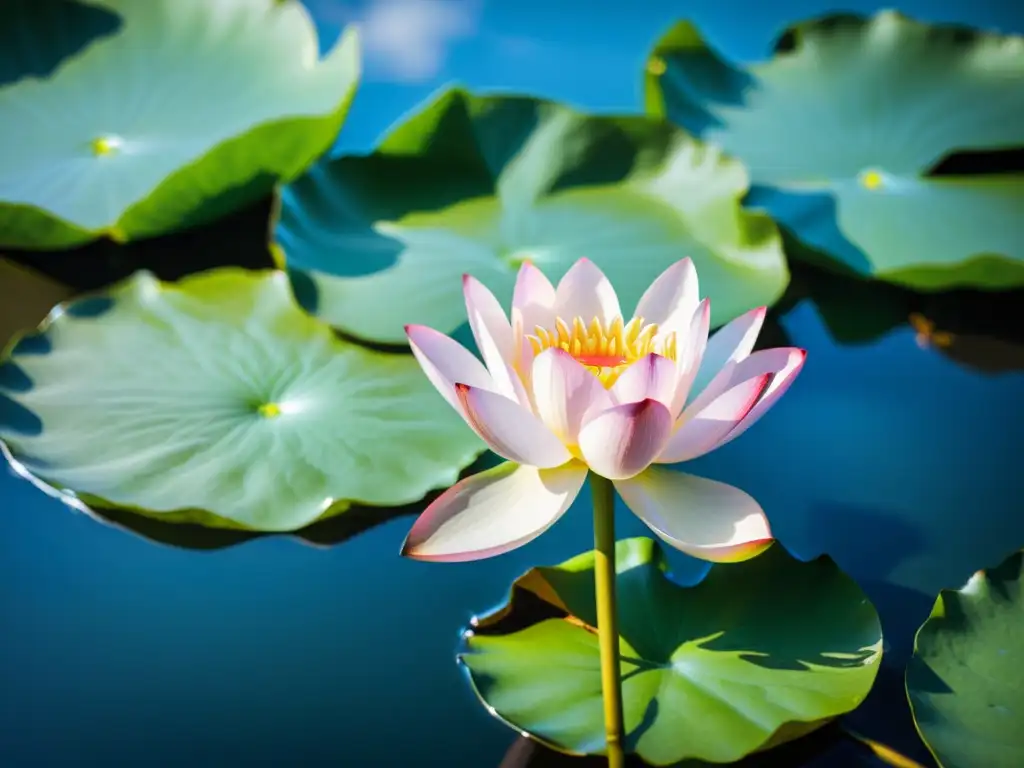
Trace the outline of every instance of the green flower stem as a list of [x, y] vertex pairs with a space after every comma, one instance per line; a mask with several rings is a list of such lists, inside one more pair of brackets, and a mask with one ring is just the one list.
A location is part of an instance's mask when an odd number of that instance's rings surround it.
[[594, 514], [595, 554], [595, 587], [602, 687], [603, 695], [607, 761], [610, 768], [623, 768], [625, 759], [623, 745], [623, 714], [620, 669], [619, 634], [617, 621], [614, 510], [614, 489], [610, 480], [592, 473], [590, 477]]

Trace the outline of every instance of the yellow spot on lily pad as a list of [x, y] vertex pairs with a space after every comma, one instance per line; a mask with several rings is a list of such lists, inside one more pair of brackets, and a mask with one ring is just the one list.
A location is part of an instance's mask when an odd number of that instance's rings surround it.
[[863, 187], [869, 190], [876, 190], [884, 186], [885, 182], [885, 178], [879, 170], [869, 169], [862, 172], [858, 178]]
[[655, 56], [649, 60], [646, 68], [649, 73], [658, 76], [664, 74], [667, 68], [665, 61], [661, 57]]
[[264, 418], [270, 419], [278, 417], [282, 413], [280, 406], [274, 403], [265, 403], [258, 406], [257, 413]]
[[93, 140], [90, 145], [94, 155], [98, 157], [107, 156], [115, 153], [122, 147], [122, 140], [116, 136], [101, 136]]

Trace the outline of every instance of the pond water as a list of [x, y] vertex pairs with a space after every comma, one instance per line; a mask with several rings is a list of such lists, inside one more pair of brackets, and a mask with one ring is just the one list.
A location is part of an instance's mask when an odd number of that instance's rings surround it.
[[[4, 766], [407, 765], [498, 766], [516, 735], [488, 716], [472, 695], [453, 659], [457, 636], [472, 615], [501, 601], [511, 580], [533, 565], [556, 563], [590, 547], [592, 532], [586, 494], [555, 528], [536, 542], [502, 557], [476, 563], [441, 565], [404, 561], [397, 551], [414, 517], [396, 516], [339, 544], [314, 546], [293, 537], [275, 535], [205, 552], [158, 544], [72, 511], [5, 470], [0, 476], [0, 759]], [[826, 552], [861, 583], [878, 607], [887, 635], [886, 657], [877, 689], [851, 723], [927, 762], [905, 712], [902, 673], [917, 625], [925, 618], [939, 588], [960, 586], [976, 569], [994, 564], [1024, 543], [1024, 479], [1017, 450], [1024, 427], [1024, 373], [978, 371], [978, 356], [1011, 369], [1022, 354], [1012, 342], [980, 354], [968, 339], [957, 356], [921, 346], [906, 322], [862, 344], [837, 344], [822, 317], [841, 318], [847, 329], [867, 325], [890, 295], [883, 291], [839, 307], [794, 293], [793, 305], [778, 315], [774, 332], [809, 350], [808, 365], [790, 393], [756, 428], [687, 469], [744, 488], [762, 503], [782, 544], [803, 558]], [[485, 3], [456, 39], [440, 72], [421, 83], [394, 83], [373, 64], [338, 145], [363, 150], [393, 120], [451, 76], [474, 86], [497, 86], [559, 98], [593, 109], [636, 109], [639, 65], [652, 40], [682, 10], [680, 4], [629, 4], [565, 0], [544, 4]], [[832, 9], [814, 1], [766, 3], [700, 0], [686, 6], [727, 54], [747, 58], [760, 54], [784, 22]], [[902, 9], [927, 20], [957, 20], [1021, 33], [1021, 11], [995, 0], [962, 8], [921, 0]], [[336, 32], [343, 8], [330, 0], [309, 0], [327, 39]], [[952, 324], [966, 322], [957, 299], [908, 299], [907, 303], [941, 307]], [[624, 509], [618, 509], [619, 536], [645, 535], [647, 529]], [[683, 581], [698, 578], [704, 566], [673, 554], [674, 572]], [[849, 10], [872, 11], [875, 3], [846, 3]]]

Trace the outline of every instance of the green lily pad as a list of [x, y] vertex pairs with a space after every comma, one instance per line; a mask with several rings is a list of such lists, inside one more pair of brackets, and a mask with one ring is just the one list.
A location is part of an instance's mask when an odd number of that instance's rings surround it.
[[[155, 515], [118, 508], [105, 508], [99, 505], [82, 510], [99, 522], [153, 543], [180, 549], [206, 551], [223, 549], [266, 537], [282, 536], [316, 548], [326, 548], [339, 545], [369, 530], [399, 518], [418, 516], [441, 492], [432, 490], [422, 499], [414, 503], [388, 507], [370, 506], [354, 504], [334, 511], [345, 513], [325, 516], [306, 526], [293, 531], [279, 532], [266, 532], [221, 525], [202, 525], [183, 515]], [[501, 460], [488, 451], [460, 473], [460, 479], [497, 465]]]
[[15, 466], [72, 504], [124, 508], [161, 516], [162, 520], [257, 530], [293, 530], [345, 509], [351, 500], [381, 506], [406, 504], [456, 481], [459, 471], [483, 451], [483, 444], [442, 401], [411, 355], [383, 354], [347, 342], [296, 306], [283, 271], [252, 272], [231, 268], [202, 273], [175, 283], [161, 283], [144, 271], [106, 293], [75, 301], [54, 311], [40, 333], [19, 339], [0, 364], [0, 435]]
[[330, 147], [347, 112], [359, 75], [358, 41], [354, 30], [346, 31], [332, 51], [320, 61], [314, 24], [298, 0], [146, 0], [86, 0], [87, 5], [119, 16], [120, 25], [61, 61], [48, 77], [36, 77], [39, 60], [78, 35], [83, 13], [74, 3], [18, 2], [0, 9], [0, 27], [14, 27], [38, 38], [0, 51], [0, 71], [8, 82], [0, 88], [0, 146], [18, 149], [5, 154], [0, 171], [0, 246], [41, 249], [69, 247], [105, 235], [119, 241], [148, 237], [207, 221], [267, 193], [277, 181], [293, 179]]
[[738, 203], [749, 187], [744, 166], [660, 120], [643, 117], [593, 117], [552, 102], [520, 96], [477, 96], [452, 88], [433, 99], [391, 132], [371, 155], [326, 158], [283, 191], [275, 240], [284, 252], [301, 303], [335, 326], [364, 339], [405, 344], [404, 325], [418, 322], [448, 333], [465, 322], [460, 276], [471, 272], [508, 305], [518, 269], [529, 258], [552, 279], [559, 279], [578, 258], [587, 256], [605, 271], [629, 309], [655, 277], [682, 256], [694, 258], [705, 294], [712, 298], [713, 324], [721, 324], [754, 307], [773, 303], [786, 288], [788, 273], [777, 228], [767, 216], [742, 210]]
[[942, 590], [928, 619], [917, 632], [915, 651], [906, 672], [907, 691], [919, 733], [943, 768], [1018, 768], [1024, 764], [1024, 647], [1024, 591], [1022, 587], [1024, 552], [1017, 552], [993, 569], [977, 572], [961, 590]]
[[[633, 538], [616, 543], [622, 684], [627, 747], [652, 765], [668, 765], [690, 758], [725, 763], [807, 732], [859, 705], [872, 687], [882, 656], [882, 636], [878, 615], [861, 590], [826, 557], [804, 563], [792, 558], [779, 544], [744, 564], [714, 565], [703, 580], [691, 588], [680, 587], [668, 578], [662, 552], [650, 538]], [[555, 567], [534, 568], [515, 582], [509, 603], [477, 621], [464, 637], [463, 661], [478, 697], [502, 721], [559, 750], [575, 754], [599, 754], [605, 749], [593, 574], [594, 556], [591, 551]]]
[[948, 26], [928, 26], [887, 10], [869, 18], [835, 15], [800, 23], [783, 34], [772, 59], [741, 69], [718, 56], [688, 21], [677, 24], [657, 43], [646, 68], [645, 93], [648, 112], [668, 118], [742, 160], [749, 168], [754, 189], [748, 203], [764, 207], [804, 243], [861, 272], [923, 290], [965, 285], [993, 288], [1024, 284], [1024, 232], [1018, 223], [1024, 206], [1024, 174], [930, 175], [935, 168], [954, 153], [999, 151], [1024, 147], [1024, 39]]

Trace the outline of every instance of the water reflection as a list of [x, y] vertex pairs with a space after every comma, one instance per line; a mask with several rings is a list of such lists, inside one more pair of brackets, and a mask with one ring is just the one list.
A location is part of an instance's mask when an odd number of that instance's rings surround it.
[[[792, 398], [743, 439], [708, 457], [692, 471], [734, 483], [754, 494], [768, 510], [781, 541], [805, 558], [826, 551], [858, 582], [878, 608], [886, 635], [886, 654], [870, 697], [845, 722], [924, 765], [929, 759], [912, 726], [903, 691], [903, 667], [911, 651], [914, 632], [928, 612], [938, 588], [958, 586], [975, 568], [997, 562], [1014, 543], [1024, 540], [1024, 523], [1011, 501], [1023, 489], [1013, 470], [1012, 443], [1021, 423], [1012, 408], [1022, 390], [1018, 371], [1024, 335], [1015, 319], [1023, 292], [991, 293], [963, 291], [924, 295], [876, 282], [862, 281], [795, 261], [791, 290], [768, 318], [760, 346], [799, 345], [809, 347], [813, 360]], [[536, 562], [556, 562], [589, 547], [589, 517], [578, 505], [546, 541], [483, 565], [422, 569], [389, 561], [408, 525], [426, 501], [396, 509], [357, 508], [292, 534], [249, 534], [167, 523], [113, 510], [96, 510], [97, 517], [117, 529], [180, 550], [228, 550], [247, 541], [288, 538], [321, 547], [351, 542], [338, 550], [347, 559], [381, 558], [378, 574], [394, 573], [388, 592], [413, 600], [436, 600], [440, 608], [424, 612], [417, 622], [435, 645], [421, 668], [391, 681], [409, 691], [449, 686], [443, 700], [463, 716], [457, 721], [492, 746], [506, 731], [469, 718], [479, 706], [458, 692], [463, 680], [452, 669], [446, 642], [470, 606], [501, 598], [510, 579]], [[748, 765], [840, 766], [885, 764], [847, 738], [829, 741], [831, 730], [749, 760]], [[41, 579], [31, 553], [23, 515], [41, 514], [29, 499], [3, 518], [9, 585]], [[109, 565], [98, 566], [106, 596], [91, 598], [118, 625], [109, 601], [150, 598], [118, 580], [122, 569], [140, 555], [127, 535], [122, 543], [106, 543]], [[68, 258], [65, 276], [80, 289], [118, 278], [132, 261], [108, 259], [97, 245], [76, 264]], [[561, 757], [527, 741], [515, 744], [506, 757], [509, 766], [586, 765], [592, 761]], [[395, 607], [362, 629], [368, 668], [388, 660], [374, 655], [378, 637], [406, 623]], [[66, 559], [80, 547], [82, 532], [67, 515], [49, 521], [48, 542], [64, 542]], [[240, 580], [287, 562], [299, 574], [299, 563], [264, 545], [238, 574]], [[101, 637], [92, 638], [69, 612], [52, 638], [69, 638], [103, 657]], [[61, 611], [61, 599], [50, 593], [29, 609], [25, 600], [8, 601], [33, 637], [32, 610]], [[395, 716], [398, 729], [455, 727], [413, 707]], [[225, 612], [236, 596], [204, 581], [203, 597]], [[202, 254], [192, 250], [190, 266], [175, 263], [168, 245], [163, 264], [170, 270], [202, 269]], [[31, 326], [45, 310], [48, 299], [21, 315], [14, 325]], [[620, 515], [620, 537], [642, 533], [629, 515]], [[700, 566], [673, 554], [681, 580]], [[283, 696], [293, 683], [291, 675], [266, 680]], [[17, 692], [34, 683], [0, 667]], [[389, 598], [378, 588], [366, 597], [382, 612]], [[352, 712], [351, 734], [372, 725]], [[333, 610], [319, 602], [305, 606], [311, 615]], [[378, 528], [371, 544], [350, 539]], [[17, 297], [10, 281], [1, 281], [0, 293]], [[261, 653], [262, 640], [250, 637], [250, 654]], [[116, 675], [119, 661], [103, 662]], [[264, 609], [252, 604], [249, 621]], [[807, 756], [781, 758], [806, 748]], [[353, 619], [347, 614], [336, 619], [347, 626]], [[364, 696], [378, 687], [365, 682]], [[23, 646], [19, 658], [33, 658]], [[159, 620], [142, 611], [156, 628]]]
[[1024, 290], [988, 291], [963, 289], [933, 293], [921, 293], [878, 281], [862, 279], [803, 262], [792, 262], [792, 284], [775, 309], [775, 314], [784, 315], [803, 300], [812, 302], [833, 339], [840, 344], [863, 344], [875, 341], [901, 327], [913, 328], [915, 342], [920, 349], [939, 352], [953, 361], [982, 372], [1024, 369], [1024, 326], [1019, 319], [1019, 307], [1024, 305]]
[[[915, 341], [922, 350], [934, 350], [949, 359], [983, 373], [993, 374], [1016, 370], [1024, 370], [1024, 342], [1006, 340], [990, 336], [967, 333], [957, 333], [937, 328], [933, 321], [918, 313], [912, 313], [909, 318], [909, 322], [916, 332]], [[1011, 326], [1008, 331], [1016, 330]]]

